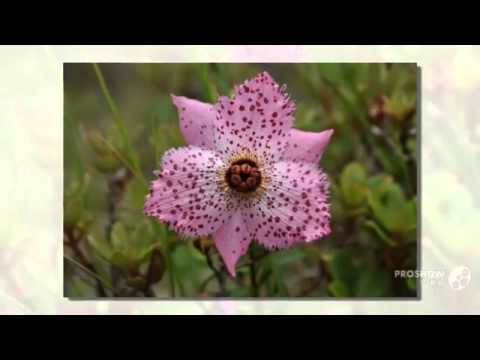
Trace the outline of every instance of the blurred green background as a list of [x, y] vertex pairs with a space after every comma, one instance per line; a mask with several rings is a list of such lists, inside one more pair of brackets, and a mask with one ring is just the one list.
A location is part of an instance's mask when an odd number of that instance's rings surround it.
[[[64, 68], [64, 295], [71, 298], [122, 297], [196, 298], [227, 297], [328, 297], [346, 298], [417, 297], [416, 279], [394, 278], [394, 270], [417, 270], [417, 152], [416, 148], [417, 110], [417, 66], [413, 64], [124, 64], [66, 64]], [[268, 71], [279, 84], [285, 83], [297, 106], [295, 128], [317, 132], [332, 127], [335, 132], [320, 164], [331, 180], [332, 233], [324, 239], [277, 252], [268, 252], [256, 244], [239, 262], [235, 280], [228, 275], [210, 239], [185, 241], [162, 225], [143, 215], [143, 204], [149, 182], [163, 153], [170, 148], [184, 145], [178, 126], [177, 112], [170, 99], [171, 93], [213, 103], [218, 95], [231, 95], [234, 86], [264, 70]]]

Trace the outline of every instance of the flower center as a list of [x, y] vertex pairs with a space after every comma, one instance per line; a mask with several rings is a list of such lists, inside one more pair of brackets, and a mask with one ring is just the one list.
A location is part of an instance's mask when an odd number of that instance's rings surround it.
[[262, 180], [261, 173], [257, 165], [254, 161], [247, 159], [244, 159], [233, 162], [227, 171], [225, 175], [226, 181], [230, 188], [236, 191], [243, 193], [247, 193], [255, 191], [260, 185]]

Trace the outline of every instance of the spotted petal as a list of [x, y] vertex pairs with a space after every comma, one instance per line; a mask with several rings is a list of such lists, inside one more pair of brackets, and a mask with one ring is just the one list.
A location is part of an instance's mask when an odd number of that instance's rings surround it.
[[214, 146], [214, 132], [213, 128], [214, 112], [212, 105], [195, 100], [180, 96], [171, 95], [172, 100], [177, 108], [181, 132], [186, 142], [190, 145], [194, 145], [212, 150]]
[[252, 79], [246, 81], [243, 85], [235, 87], [235, 93], [232, 98], [220, 97], [218, 102], [214, 105], [215, 113], [214, 125], [215, 129], [215, 144], [217, 151], [227, 158], [233, 154], [246, 150], [255, 152], [266, 164], [272, 164], [281, 158], [288, 143], [289, 134], [293, 121], [294, 103], [290, 100], [283, 87], [282, 88], [272, 79], [268, 73], [264, 72]]
[[144, 209], [145, 214], [157, 218], [160, 222], [168, 224], [174, 230], [186, 236], [194, 237], [212, 234], [232, 215], [232, 208], [219, 187], [217, 180], [217, 171], [222, 165], [222, 160], [215, 152], [193, 146], [169, 150], [162, 159], [161, 170], [156, 172], [157, 179], [150, 183], [150, 193], [146, 198]]
[[246, 230], [246, 225], [239, 210], [233, 216], [230, 221], [221, 226], [213, 235], [215, 245], [221, 256], [230, 274], [235, 278], [235, 270], [236, 264], [239, 258], [246, 253], [252, 239]]
[[275, 165], [266, 191], [259, 200], [250, 207], [246, 216], [247, 227], [254, 238], [261, 244], [270, 249], [286, 248], [298, 242], [308, 242], [322, 237], [330, 233], [330, 215], [327, 197], [328, 187], [328, 181], [325, 175], [314, 163], [283, 161]]
[[326, 130], [321, 132], [309, 132], [295, 129], [291, 129], [291, 136], [288, 148], [285, 152], [284, 160], [302, 161], [318, 163], [322, 156], [327, 146], [334, 131], [333, 129]]

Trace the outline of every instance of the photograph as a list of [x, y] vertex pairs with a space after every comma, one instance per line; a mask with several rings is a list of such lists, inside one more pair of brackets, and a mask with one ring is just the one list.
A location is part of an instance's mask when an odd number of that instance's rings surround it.
[[419, 184], [420, 68], [414, 63], [64, 63], [63, 68], [63, 296], [72, 300], [107, 298], [194, 299], [306, 299], [351, 300], [420, 299], [420, 278], [402, 275], [400, 271], [420, 269], [419, 222]]

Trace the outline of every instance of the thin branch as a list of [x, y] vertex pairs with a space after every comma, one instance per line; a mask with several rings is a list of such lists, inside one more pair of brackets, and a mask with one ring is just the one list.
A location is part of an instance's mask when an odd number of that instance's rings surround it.
[[216, 277], [215, 273], [213, 273], [207, 277], [200, 285], [199, 287], [199, 291], [200, 293], [204, 292], [207, 286], [210, 282], [212, 280], [216, 278]]
[[[84, 234], [82, 234], [76, 237], [73, 230], [65, 232], [66, 240], [64, 240], [64, 244], [68, 245], [72, 250], [77, 258], [81, 261], [76, 263], [83, 265], [81, 266], [86, 269], [93, 274], [97, 274], [97, 273], [93, 265], [87, 258], [79, 246], [79, 242]], [[101, 297], [106, 297], [107, 295], [102, 281], [97, 279], [97, 291]]]
[[249, 251], [249, 259], [250, 257], [249, 268], [250, 280], [252, 291], [252, 296], [257, 297], [259, 296], [259, 288], [257, 280], [257, 273], [256, 269], [257, 261], [265, 256], [264, 254], [260, 254], [258, 255], [254, 254], [252, 247], [250, 247], [248, 253]]
[[214, 266], [213, 261], [211, 257], [209, 249], [208, 248], [205, 252], [205, 253], [207, 264], [211, 270], [212, 270], [217, 280], [218, 284], [220, 288], [220, 292], [219, 295], [224, 297], [227, 293], [225, 285], [225, 280], [224, 275], [221, 270], [218, 269]]
[[111, 290], [111, 291], [115, 293], [115, 289], [104, 279], [100, 276], [94, 271], [91, 270], [91, 269], [70, 257], [64, 254], [64, 258], [71, 263], [99, 282], [104, 286]]
[[122, 138], [123, 144], [125, 146], [129, 160], [133, 163], [133, 167], [135, 168], [135, 175], [139, 176], [142, 181], [146, 184], [148, 183], [142, 174], [139, 160], [136, 154], [128, 135], [128, 132], [124, 122], [119, 113], [116, 105], [111, 95], [100, 68], [97, 63], [93, 63], [92, 65], [101, 89], [102, 93], [106, 100], [112, 115], [115, 124]]
[[259, 291], [258, 284], [256, 278], [256, 265], [254, 261], [253, 260], [250, 264], [250, 279], [252, 288], [252, 292], [254, 297], [258, 297], [259, 295]]

